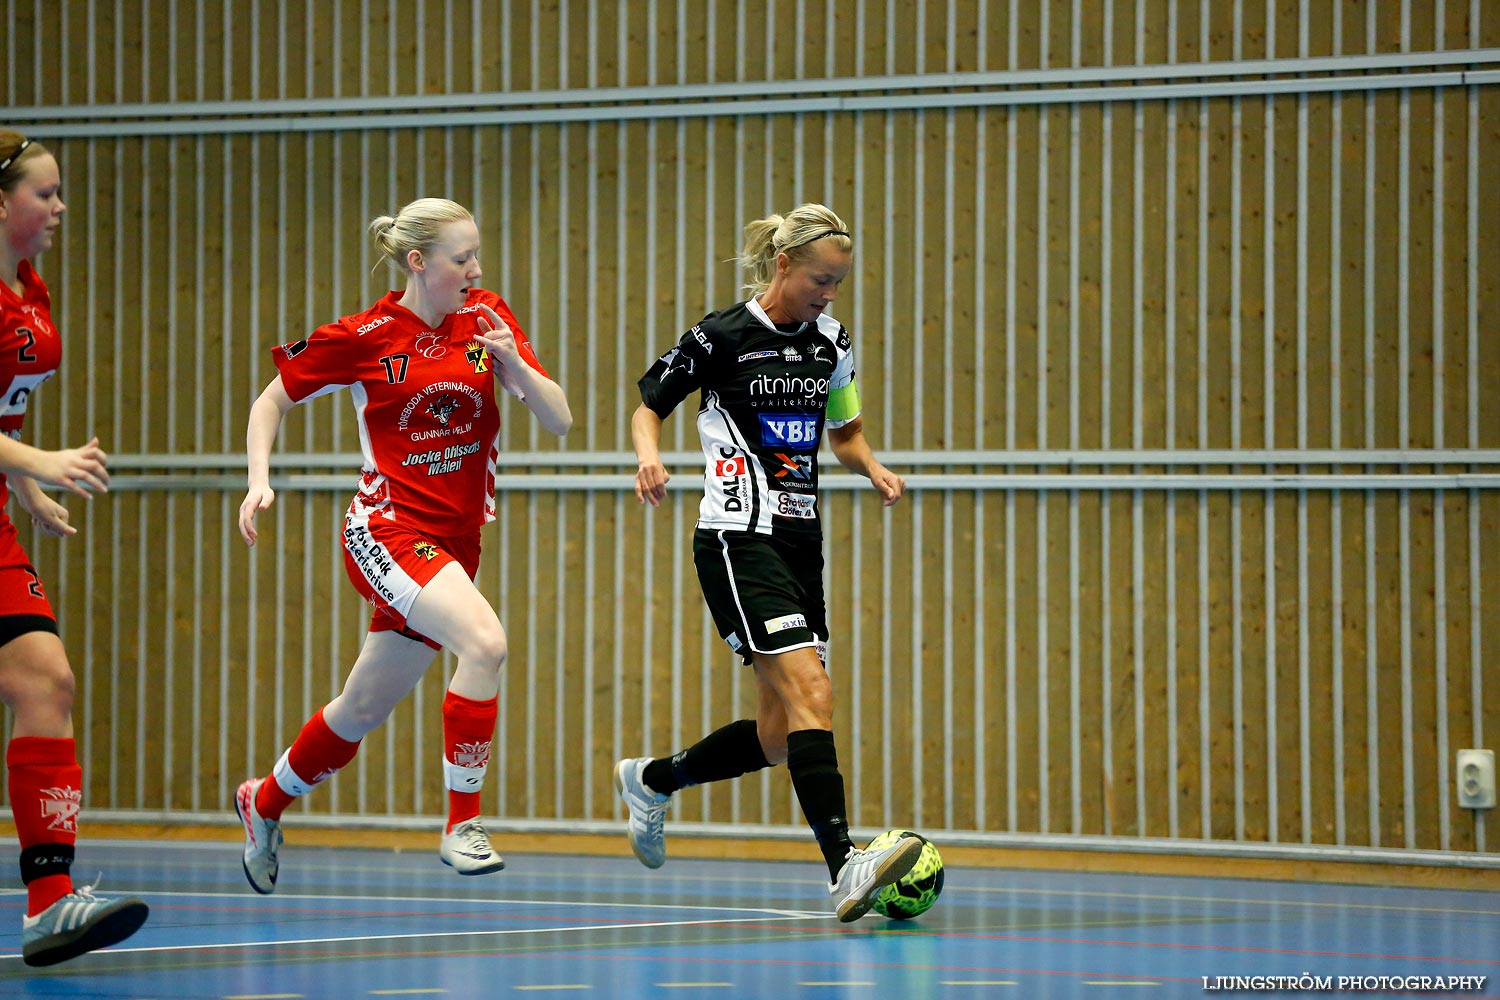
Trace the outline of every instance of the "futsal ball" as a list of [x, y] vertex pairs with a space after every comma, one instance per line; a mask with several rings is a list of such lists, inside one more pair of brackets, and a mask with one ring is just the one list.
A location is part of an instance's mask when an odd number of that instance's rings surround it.
[[933, 906], [942, 890], [944, 881], [944, 867], [938, 851], [932, 842], [911, 831], [891, 830], [876, 836], [867, 847], [870, 851], [888, 847], [903, 837], [916, 837], [922, 841], [922, 850], [916, 863], [908, 873], [896, 882], [883, 888], [872, 903], [872, 910], [884, 916], [895, 919], [909, 919], [925, 912]]

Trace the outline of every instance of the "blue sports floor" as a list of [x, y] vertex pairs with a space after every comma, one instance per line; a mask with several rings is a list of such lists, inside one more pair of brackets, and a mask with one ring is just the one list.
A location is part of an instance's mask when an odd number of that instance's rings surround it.
[[914, 922], [894, 922], [874, 914], [842, 926], [827, 912], [821, 867], [812, 863], [672, 860], [660, 871], [646, 871], [625, 850], [619, 858], [507, 854], [507, 871], [477, 878], [459, 878], [430, 852], [284, 847], [278, 893], [259, 898], [244, 883], [236, 845], [91, 841], [81, 845], [76, 873], [104, 872], [101, 895], [139, 894], [153, 906], [149, 923], [124, 945], [46, 970], [28, 970], [18, 957], [22, 894], [15, 888], [0, 896], [0, 996], [120, 998], [124, 1000], [414, 997], [767, 998], [1169, 997], [1209, 997], [1202, 977], [1292, 975], [1485, 977], [1483, 989], [1425, 995], [1500, 996], [1500, 893], [1171, 877], [1055, 873], [948, 866], [945, 891], [934, 909]]

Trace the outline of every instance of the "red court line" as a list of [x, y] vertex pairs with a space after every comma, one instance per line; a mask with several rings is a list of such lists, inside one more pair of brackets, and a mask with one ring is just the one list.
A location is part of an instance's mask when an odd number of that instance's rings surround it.
[[809, 967], [855, 970], [882, 969], [943, 972], [1044, 975], [1073, 977], [1094, 976], [1141, 980], [1201, 983], [1201, 977], [1188, 977], [1102, 971], [1039, 969], [959, 965], [799, 960], [751, 958], [719, 958], [683, 956], [637, 956], [599, 955], [583, 953], [560, 953], [575, 958], [608, 961], [697, 963], [702, 964], [741, 964], [763, 966]]
[[[568, 951], [526, 952], [525, 960], [544, 958], [584, 959], [607, 962], [666, 963], [713, 965], [741, 965], [767, 967], [822, 968], [857, 971], [874, 969], [1065, 977], [1095, 977], [1146, 982], [1202, 983], [1202, 976], [1187, 977], [1125, 972], [896, 963], [847, 962], [753, 958], [714, 958], [673, 955], [637, 956], [580, 953]], [[344, 958], [414, 959], [499, 957], [505, 960], [519, 957], [507, 953], [474, 951], [454, 952], [430, 952], [386, 950], [320, 951], [318, 956], [329, 959]], [[196, 954], [260, 956], [273, 958], [286, 946], [268, 946], [255, 948], [196, 949]], [[1476, 993], [1447, 994], [1423, 992], [1422, 996], [1454, 1000], [1465, 1000]], [[1363, 991], [1375, 995], [1412, 995], [1405, 991]]]
[[[1096, 938], [1081, 939], [998, 934], [992, 935], [934, 931], [921, 931], [922, 936], [964, 939], [1077, 944], [1094, 946], [1103, 945], [1167, 949], [1200, 950], [1306, 956], [1375, 959], [1397, 961], [1460, 963], [1500, 966], [1500, 960], [1452, 957], [1372, 953], [1357, 953], [1229, 945], [1131, 941]], [[758, 925], [739, 925], [753, 928]], [[857, 933], [851, 929], [848, 933]]]
[[[901, 932], [931, 938], [1065, 944], [1283, 955], [1305, 957], [1324, 957], [1500, 966], [1500, 961], [1474, 958], [1276, 948], [1222, 944], [1206, 944], [995, 934], [976, 934], [920, 930], [914, 927]], [[271, 915], [304, 916], [329, 915], [380, 918], [447, 918], [484, 921], [505, 921], [564, 925], [573, 923], [639, 925], [640, 919], [574, 917], [468, 912], [359, 910], [323, 908], [295, 908], [287, 906], [186, 906], [173, 904], [153, 908], [191, 912], [260, 913]], [[869, 934], [869, 928], [815, 926], [818, 933]], [[749, 930], [786, 931], [790, 925], [741, 923], [735, 926]], [[673, 924], [678, 927], [717, 926], [717, 922], [688, 920]]]
[[[651, 962], [748, 965], [772, 967], [829, 968], [854, 971], [876, 969], [948, 972], [1027, 974], [1082, 977], [1091, 976], [1200, 983], [1201, 977], [1180, 977], [1132, 973], [1026, 969], [959, 965], [944, 965], [775, 959], [694, 957], [673, 955], [651, 956], [629, 956], [579, 953], [568, 951], [545, 950], [525, 953], [525, 960], [544, 958], [586, 959], [611, 962]], [[435, 958], [431, 953], [389, 950], [349, 950], [321, 952], [329, 957], [352, 958]], [[485, 958], [486, 952], [466, 951], [458, 953], [444, 952], [445, 957]], [[200, 954], [219, 954], [213, 949], [199, 949]], [[495, 952], [494, 957], [515, 958], [508, 953]], [[229, 949], [247, 954], [261, 949]]]

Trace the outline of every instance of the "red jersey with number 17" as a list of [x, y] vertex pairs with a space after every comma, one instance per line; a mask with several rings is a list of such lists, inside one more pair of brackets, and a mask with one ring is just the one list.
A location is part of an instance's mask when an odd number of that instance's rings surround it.
[[[5, 282], [0, 282], [0, 432], [19, 440], [30, 394], [57, 371], [61, 358], [61, 339], [50, 317], [50, 298], [46, 285], [27, 260], [22, 259], [18, 267], [18, 277], [23, 292], [19, 296]], [[0, 518], [6, 517], [4, 509], [8, 496], [6, 477], [0, 472]]]
[[507, 377], [478, 341], [480, 304], [492, 307], [512, 330], [522, 360], [539, 374], [547, 375], [514, 315], [501, 297], [485, 289], [470, 289], [466, 306], [447, 316], [435, 330], [399, 303], [401, 291], [392, 291], [367, 310], [318, 328], [304, 341], [273, 348], [272, 355], [288, 395], [296, 402], [348, 387], [353, 398], [364, 460], [361, 481], [348, 513], [357, 517], [381, 517], [422, 528], [440, 537], [462, 536], [495, 518], [494, 482], [500, 422], [494, 385]]

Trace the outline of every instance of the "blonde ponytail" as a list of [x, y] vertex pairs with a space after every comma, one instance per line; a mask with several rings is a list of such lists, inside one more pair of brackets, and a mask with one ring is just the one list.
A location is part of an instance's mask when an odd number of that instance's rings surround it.
[[396, 216], [378, 216], [369, 223], [367, 230], [373, 240], [377, 253], [376, 268], [383, 262], [404, 271], [408, 270], [407, 255], [414, 249], [425, 253], [440, 240], [442, 228], [453, 221], [473, 220], [471, 213], [460, 204], [446, 199], [424, 198], [411, 202], [400, 209]]
[[817, 203], [806, 203], [789, 212], [785, 216], [775, 213], [747, 224], [744, 229], [745, 242], [738, 261], [746, 267], [749, 276], [743, 288], [755, 295], [769, 287], [778, 255], [785, 252], [792, 260], [804, 260], [812, 256], [811, 244], [824, 238], [832, 240], [837, 248], [847, 252], [853, 250], [853, 243], [841, 219], [827, 207]]

